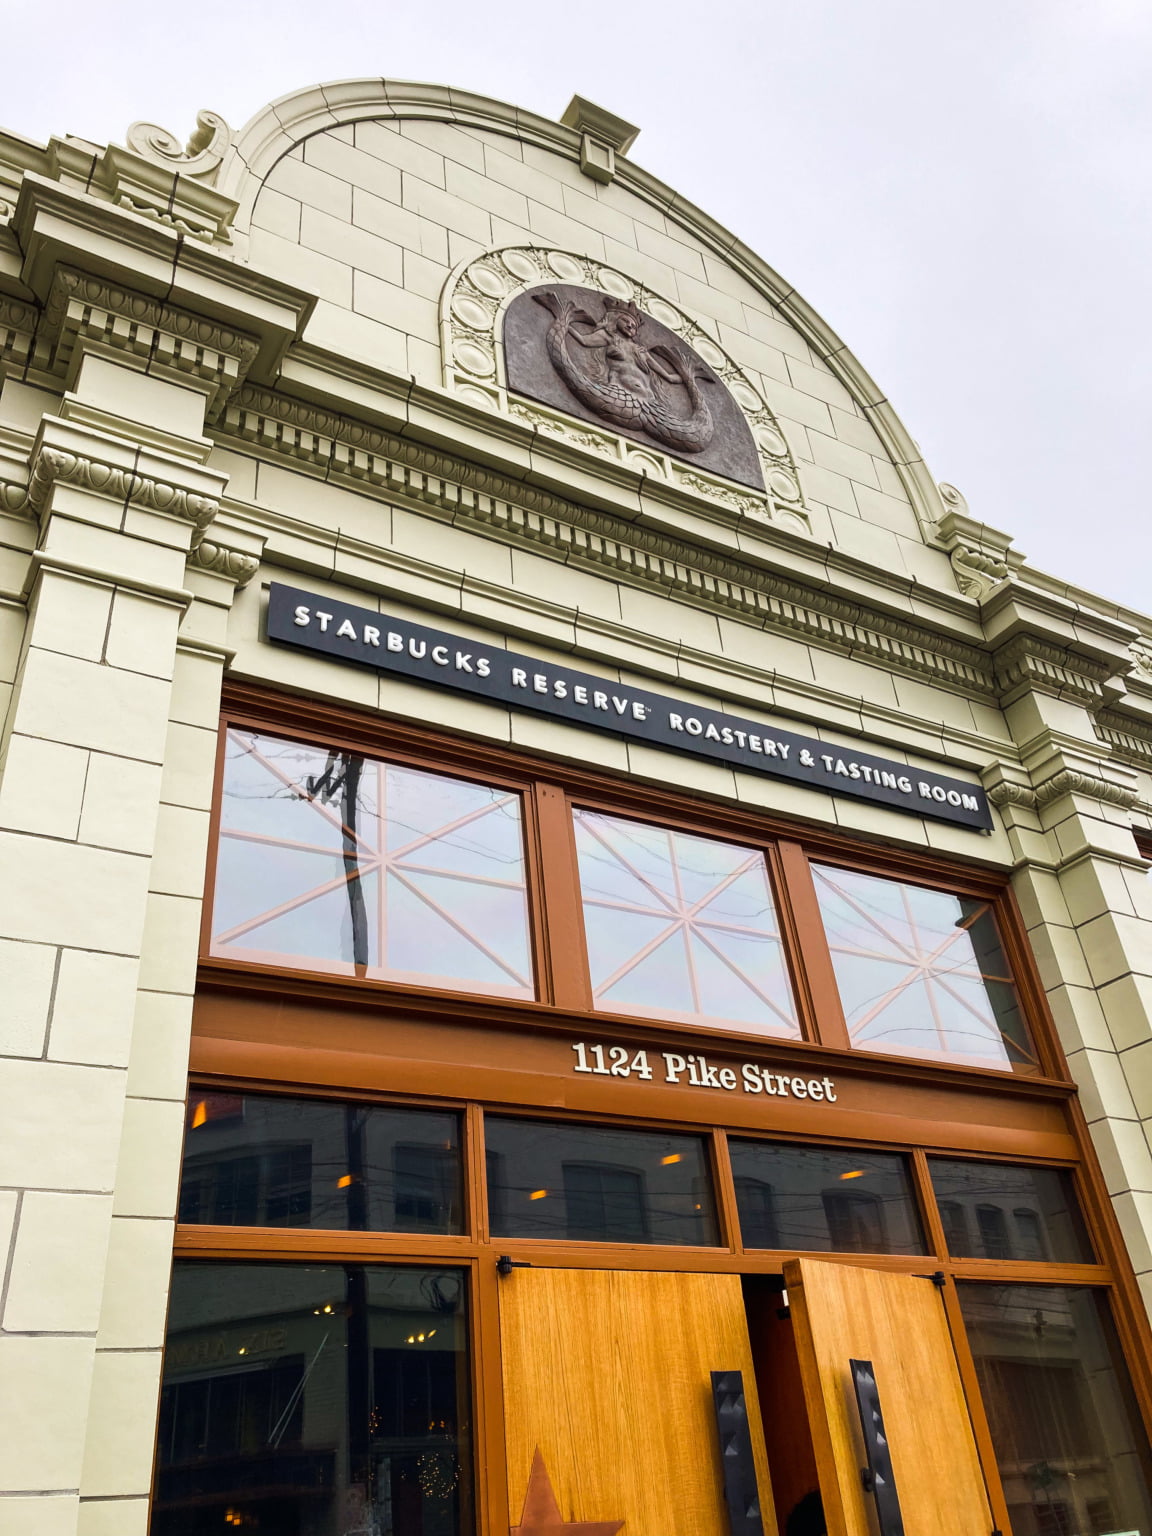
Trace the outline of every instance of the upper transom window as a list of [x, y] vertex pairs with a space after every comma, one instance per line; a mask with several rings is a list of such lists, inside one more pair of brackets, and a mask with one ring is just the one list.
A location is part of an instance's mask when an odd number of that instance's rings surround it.
[[722, 1024], [750, 1033], [797, 1037], [800, 1033], [764, 852], [586, 810], [575, 810], [574, 815], [591, 979], [596, 1008], [608, 1011]]
[[816, 888], [852, 1046], [866, 1051], [947, 1059], [958, 1063], [1026, 1072], [1037, 1071], [1037, 1063], [1020, 1010], [1014, 984], [989, 903], [894, 880], [813, 864]]
[[213, 956], [528, 999], [534, 996], [520, 795], [511, 791], [235, 728], [228, 733], [222, 802], [211, 950]]

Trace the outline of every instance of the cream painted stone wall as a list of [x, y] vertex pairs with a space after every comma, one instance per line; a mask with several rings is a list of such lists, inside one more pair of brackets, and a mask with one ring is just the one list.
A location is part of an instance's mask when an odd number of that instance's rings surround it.
[[814, 538], [885, 567], [952, 591], [955, 581], [946, 558], [927, 546], [893, 463], [860, 405], [772, 302], [675, 219], [619, 184], [597, 185], [564, 156], [508, 136], [425, 119], [361, 121], [316, 133], [285, 155], [269, 174], [254, 205], [249, 261], [321, 296], [306, 336], [317, 345], [435, 387], [443, 383], [438, 301], [454, 267], [487, 250], [520, 244], [549, 246], [587, 256], [648, 286], [688, 312], [744, 368], [779, 420], [800, 470]]
[[[1152, 826], [1152, 729], [1115, 752], [1100, 721], [1107, 706], [1135, 733], [1152, 717], [1152, 625], [1035, 574], [951, 501], [966, 550], [923, 527], [867, 409], [763, 290], [708, 244], [708, 223], [643, 174], [601, 186], [581, 173], [564, 134], [512, 133], [506, 108], [394, 118], [383, 82], [351, 85], [302, 94], [318, 109], [300, 143], [261, 117], [225, 169], [167, 165], [171, 194], [138, 218], [90, 170], [98, 148], [64, 140], [30, 163], [37, 197], [83, 197], [86, 234], [60, 265], [124, 266], [123, 292], [80, 305], [33, 240], [20, 246], [0, 213], [0, 360], [0, 424], [0, 1252], [0, 1528], [17, 1536], [145, 1536], [222, 676], [247, 679], [848, 831], [858, 837], [1009, 869], [1133, 1262], [1152, 1307], [1152, 889], [1131, 828]], [[778, 417], [799, 466], [814, 531], [810, 540], [659, 500], [587, 456], [579, 461], [445, 392], [439, 305], [452, 271], [482, 252], [513, 244], [573, 250], [650, 287], [690, 314], [746, 371]], [[828, 741], [983, 777], [999, 810], [988, 838], [276, 648], [262, 638], [267, 582], [276, 579], [639, 685], [816, 729]], [[546, 513], [587, 532], [605, 506], [636, 531], [610, 555], [542, 532]], [[215, 198], [239, 203], [235, 238], [174, 236], [165, 218], [213, 211]], [[276, 277], [317, 299], [301, 348], [272, 302]], [[243, 322], [221, 339], [220, 274], [247, 285]], [[700, 575], [717, 570], [775, 600], [739, 606]], [[9, 290], [54, 340], [38, 351], [4, 306]], [[186, 313], [161, 312], [182, 261]], [[292, 98], [269, 114], [284, 125], [300, 115]], [[380, 422], [398, 441], [368, 451]]]

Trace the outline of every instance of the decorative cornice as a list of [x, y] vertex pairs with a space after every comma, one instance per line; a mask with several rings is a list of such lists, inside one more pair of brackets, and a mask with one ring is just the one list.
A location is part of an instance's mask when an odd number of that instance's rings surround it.
[[256, 557], [202, 537], [189, 553], [189, 564], [200, 570], [223, 577], [235, 583], [237, 590], [244, 588], [251, 580], [259, 568], [260, 562]]
[[1114, 783], [1081, 771], [1063, 769], [1039, 784], [1035, 792], [1037, 808], [1042, 808], [1064, 795], [1073, 794], [1092, 799], [1124, 809], [1130, 809], [1139, 797], [1135, 787]]
[[181, 308], [152, 299], [123, 286], [65, 267], [57, 270], [44, 312], [43, 345], [52, 350], [44, 360], [55, 372], [66, 372], [78, 345], [96, 345], [147, 359], [151, 372], [163, 369], [202, 381], [209, 389], [208, 419], [219, 414], [231, 393], [243, 382], [260, 348], [256, 337], [203, 318]]
[[1152, 721], [1136, 720], [1112, 710], [1103, 710], [1094, 717], [1093, 723], [1098, 737], [1110, 747], [1115, 755], [1145, 769], [1152, 765]]
[[41, 450], [33, 467], [27, 494], [27, 504], [34, 513], [41, 515], [54, 483], [64, 483], [127, 504], [131, 504], [187, 521], [200, 532], [211, 524], [219, 509], [218, 500], [189, 492], [183, 488], [92, 459], [45, 445]]
[[[811, 532], [796, 465], [776, 417], [744, 371], [704, 328], [673, 302], [609, 265], [572, 251], [520, 245], [489, 251], [458, 266], [445, 284], [441, 302], [441, 334], [446, 386], [469, 403], [526, 421], [540, 432], [619, 463], [638, 467], [657, 480], [682, 486], [745, 515], [804, 534]], [[767, 495], [736, 485], [658, 450], [514, 395], [507, 390], [501, 336], [503, 317], [511, 300], [527, 289], [555, 282], [577, 283], [631, 302], [682, 338], [718, 376], [747, 421], [760, 458]]]
[[1002, 698], [1019, 688], [1051, 694], [1077, 701], [1092, 709], [1099, 709], [1105, 697], [1102, 685], [1111, 673], [1107, 666], [1025, 634], [1012, 639], [995, 653], [995, 672]]
[[707, 606], [742, 614], [763, 625], [985, 698], [995, 692], [987, 656], [977, 648], [875, 611], [865, 612], [857, 602], [773, 574], [730, 551], [719, 552], [580, 504], [374, 426], [248, 385], [233, 396], [215, 430], [220, 439], [236, 438], [265, 452], [307, 463], [324, 471], [327, 480], [385, 500], [402, 500], [509, 540], [548, 550], [569, 563], [611, 569], [619, 578], [640, 585], [656, 585]]

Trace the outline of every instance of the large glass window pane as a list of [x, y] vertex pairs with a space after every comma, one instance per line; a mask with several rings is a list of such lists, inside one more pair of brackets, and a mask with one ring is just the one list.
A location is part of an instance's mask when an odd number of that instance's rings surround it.
[[714, 1203], [704, 1141], [696, 1137], [487, 1116], [485, 1121], [491, 1230], [494, 1235], [626, 1243], [708, 1245], [717, 1243]]
[[719, 1024], [753, 1034], [798, 1037], [800, 1032], [763, 852], [581, 809], [574, 814], [587, 943], [595, 1007], [613, 1012]]
[[288, 1536], [345, 1536], [351, 1532], [396, 1536], [463, 1536], [472, 1529], [470, 1422], [465, 1293], [461, 1271], [413, 1267], [177, 1262], [174, 1266], [162, 1392], [152, 1536], [193, 1536], [240, 1527]]
[[455, 1114], [263, 1095], [223, 1095], [193, 1091], [189, 1099], [179, 1210], [181, 1222], [230, 1225], [451, 1233], [463, 1231], [458, 1118]]
[[929, 1160], [932, 1180], [942, 1214], [951, 1256], [1005, 1260], [1073, 1262], [1093, 1262], [1093, 1255], [1076, 1198], [1072, 1177], [1067, 1170], [933, 1158]]
[[957, 1286], [1015, 1536], [1152, 1536], [1152, 1512], [1148, 1492], [1148, 1450], [1103, 1291], [1076, 1287], [963, 1283]]
[[520, 800], [513, 792], [234, 728], [228, 732], [213, 913], [212, 953], [221, 957], [525, 998], [534, 997]]
[[748, 1248], [768, 1248], [807, 1252], [838, 1252], [917, 1254], [927, 1252], [905, 1159], [894, 1153], [860, 1152], [841, 1148], [807, 1147], [729, 1138], [729, 1147], [744, 1245]]
[[851, 1041], [861, 1050], [943, 1059], [963, 1064], [1036, 1073], [1038, 1067], [989, 904], [946, 892], [832, 867], [813, 865], [815, 884]]

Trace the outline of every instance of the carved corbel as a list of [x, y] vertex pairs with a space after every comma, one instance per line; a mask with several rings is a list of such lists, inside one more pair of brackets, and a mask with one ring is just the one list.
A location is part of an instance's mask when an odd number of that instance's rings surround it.
[[31, 352], [38, 314], [33, 305], [0, 294], [0, 379], [5, 365], [17, 368], [23, 367]]
[[1001, 810], [1011, 807], [1027, 810], [1036, 810], [1036, 797], [1024, 769], [1014, 766], [1010, 767], [998, 761], [989, 765], [983, 772], [981, 776], [989, 801]]
[[28, 488], [12, 482], [0, 481], [0, 512], [20, 515], [30, 513]]
[[1037, 785], [1035, 795], [1037, 806], [1041, 808], [1066, 795], [1076, 795], [1123, 809], [1130, 809], [1139, 797], [1135, 782], [1127, 784], [1103, 778], [1093, 773], [1063, 768]]
[[1004, 582], [1011, 579], [1024, 561], [1024, 556], [1011, 549], [1012, 537], [969, 517], [966, 500], [954, 486], [942, 482], [938, 488], [948, 510], [938, 524], [938, 533], [947, 551], [961, 592], [980, 602]]
[[200, 535], [211, 524], [219, 510], [219, 501], [166, 482], [52, 446], [44, 446], [37, 457], [28, 485], [27, 505], [38, 517], [44, 511], [54, 484], [58, 482], [113, 499], [123, 505], [133, 505], [190, 522]]
[[189, 553], [189, 564], [198, 569], [234, 582], [237, 590], [244, 588], [251, 580], [259, 568], [259, 558], [206, 538], [202, 538]]

